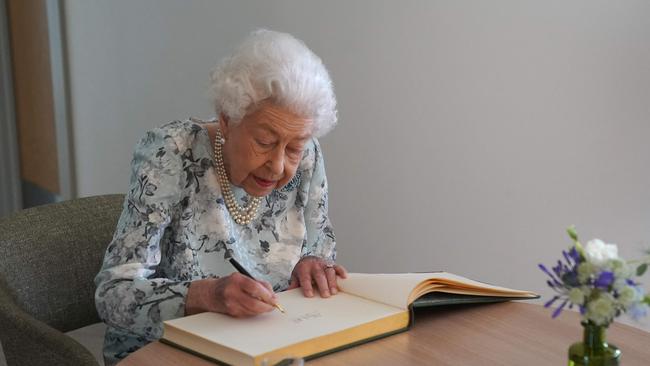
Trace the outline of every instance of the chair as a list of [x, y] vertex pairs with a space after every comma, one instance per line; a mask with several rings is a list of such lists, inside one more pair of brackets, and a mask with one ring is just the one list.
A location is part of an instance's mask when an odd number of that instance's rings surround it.
[[101, 321], [97, 314], [94, 301], [94, 277], [100, 269], [105, 250], [111, 239], [122, 208], [124, 195], [105, 195], [78, 199], [27, 209], [0, 220], [0, 338], [8, 365], [51, 365], [98, 366], [95, 357], [79, 343], [63, 333]]

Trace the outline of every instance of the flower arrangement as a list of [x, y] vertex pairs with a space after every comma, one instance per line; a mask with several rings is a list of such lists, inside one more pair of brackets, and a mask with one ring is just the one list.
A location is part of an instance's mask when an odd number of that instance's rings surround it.
[[644, 294], [644, 290], [638, 282], [634, 281], [633, 276], [642, 276], [646, 271], [650, 262], [650, 250], [647, 257], [641, 260], [626, 261], [618, 257], [618, 247], [614, 244], [608, 244], [598, 239], [589, 240], [584, 247], [579, 242], [575, 227], [571, 226], [567, 231], [574, 243], [568, 251], [563, 251], [564, 261], [558, 260], [557, 265], [549, 269], [542, 264], [538, 267], [551, 278], [546, 282], [557, 294], [546, 303], [544, 307], [550, 307], [557, 302], [561, 302], [552, 314], [553, 318], [557, 317], [568, 304], [568, 308], [578, 307], [584, 321], [600, 326], [607, 326], [619, 315], [626, 313], [636, 320], [647, 315], [650, 303], [650, 296]]

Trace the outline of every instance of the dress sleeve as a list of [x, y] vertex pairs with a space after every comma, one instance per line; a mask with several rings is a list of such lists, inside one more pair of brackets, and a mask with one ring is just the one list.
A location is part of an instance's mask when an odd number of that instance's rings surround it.
[[315, 256], [333, 261], [336, 259], [336, 242], [333, 230], [328, 214], [328, 187], [324, 161], [321, 149], [317, 140], [313, 138], [314, 146], [314, 161], [311, 179], [309, 186], [308, 198], [305, 210], [305, 223], [307, 230], [307, 239], [302, 250], [302, 256]]
[[150, 132], [137, 144], [133, 158], [130, 185], [115, 234], [106, 251], [102, 267], [95, 279], [96, 289], [95, 298], [98, 314], [107, 325], [143, 337], [149, 341], [162, 337], [162, 321], [183, 316], [186, 296], [190, 281], [184, 281], [160, 278], [157, 270], [161, 260], [161, 241], [170, 223], [180, 195], [182, 164], [182, 160], [174, 139], [162, 129], [157, 129]]

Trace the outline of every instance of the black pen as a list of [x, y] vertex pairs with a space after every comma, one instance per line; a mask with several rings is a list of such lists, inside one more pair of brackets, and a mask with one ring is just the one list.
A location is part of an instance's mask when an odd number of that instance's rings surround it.
[[[238, 272], [254, 280], [256, 280], [247, 270], [232, 257], [231, 257], [229, 261], [236, 268]], [[277, 303], [273, 304], [271, 304], [284, 314], [285, 310]], [[262, 299], [257, 298], [260, 300]]]

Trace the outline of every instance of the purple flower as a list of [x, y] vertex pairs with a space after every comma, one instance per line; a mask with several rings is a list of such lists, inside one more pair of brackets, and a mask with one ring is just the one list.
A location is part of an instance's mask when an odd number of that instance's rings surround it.
[[543, 264], [539, 264], [538, 267], [550, 277], [549, 283], [548, 281], [549, 286], [553, 288], [558, 287], [562, 287], [563, 285], [555, 276], [555, 275], [550, 272]]
[[552, 318], [557, 318], [555, 317], [559, 316], [563, 309], [566, 305], [569, 300], [567, 299], [562, 302], [562, 304], [557, 308], [556, 308], [552, 315]]
[[553, 298], [544, 304], [544, 307], [547, 308], [551, 306], [555, 301], [559, 299], [559, 296], [554, 296]]
[[[583, 249], [578, 242], [575, 230], [572, 226], [568, 231], [575, 244], [567, 250], [562, 251], [562, 257], [552, 266], [547, 267], [542, 264], [537, 265], [548, 276], [547, 281], [548, 286], [555, 292], [554, 296], [543, 305], [547, 308], [555, 308], [551, 317], [556, 318], [565, 308], [571, 309], [575, 304], [583, 319], [598, 322], [602, 317], [600, 313], [606, 313], [609, 321], [625, 312], [636, 320], [648, 315], [650, 311], [650, 297], [644, 295], [644, 291], [640, 284], [630, 278], [625, 263], [619, 266], [623, 260], [618, 258], [617, 246], [613, 244], [606, 244], [600, 240], [596, 239], [589, 241]], [[612, 268], [621, 269], [620, 274], [616, 275]], [[640, 268], [637, 268], [637, 276], [641, 275]], [[617, 260], [609, 265], [609, 260]], [[634, 289], [636, 293], [630, 291], [630, 287]], [[610, 270], [602, 270], [608, 266]]]
[[633, 305], [627, 310], [627, 311], [630, 317], [635, 320], [638, 321], [642, 318], [646, 316], [648, 312], [648, 305], [643, 303], [638, 303]]
[[562, 253], [567, 263], [571, 264], [571, 263], [573, 259], [573, 258], [570, 257], [568, 252], [564, 250], [563, 249]]
[[573, 261], [577, 264], [581, 262], [581, 258], [579, 253], [575, 247], [575, 246], [571, 248], [569, 252], [569, 256], [573, 259]]
[[580, 285], [578, 277], [577, 271], [573, 270], [574, 271], [565, 272], [562, 276], [562, 280], [565, 285], [571, 287], [576, 287]]
[[613, 283], [615, 278], [614, 277], [614, 273], [610, 271], [603, 271], [595, 281], [594, 284], [595, 287], [600, 289], [607, 290]]
[[636, 283], [631, 279], [626, 279], [626, 284], [632, 286], [636, 286], [640, 285], [640, 283]]

